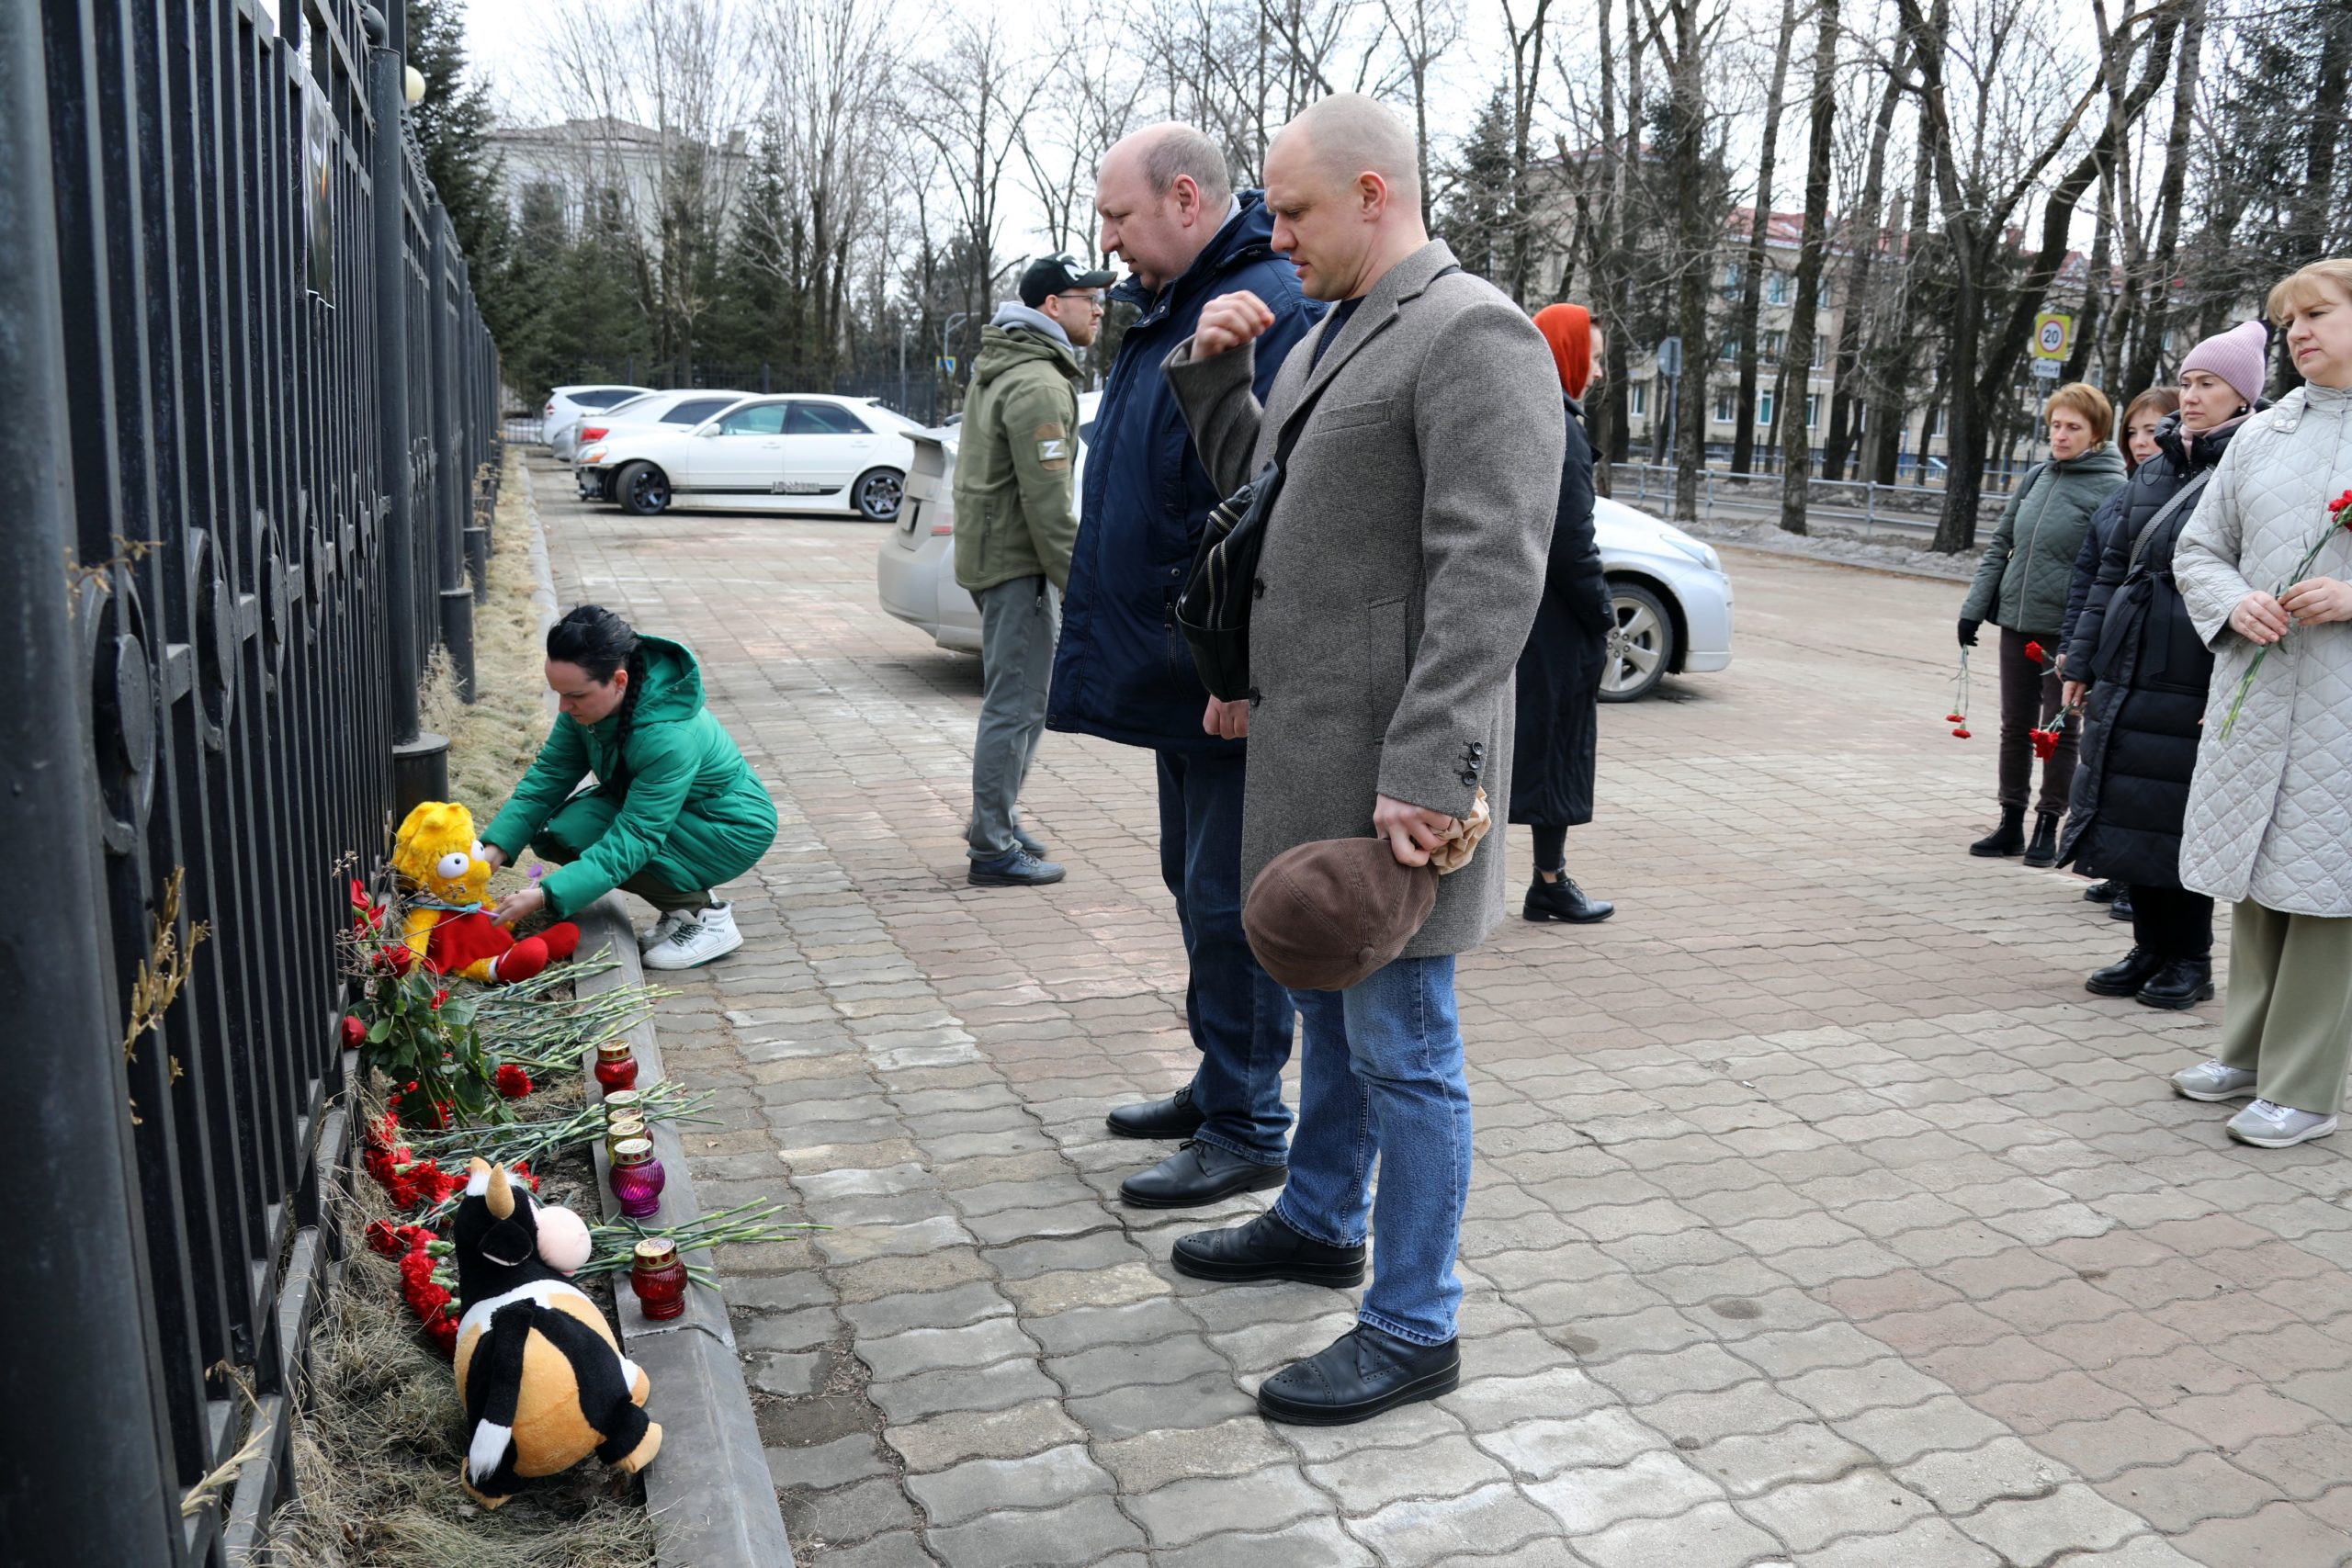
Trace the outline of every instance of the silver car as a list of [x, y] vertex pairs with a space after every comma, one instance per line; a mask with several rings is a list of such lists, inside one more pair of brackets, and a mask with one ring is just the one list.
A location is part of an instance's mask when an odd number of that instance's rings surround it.
[[[1715, 549], [1657, 518], [1604, 496], [1595, 502], [1596, 536], [1618, 613], [1600, 694], [1605, 702], [1629, 702], [1649, 694], [1667, 675], [1722, 671], [1731, 662], [1733, 589]], [[929, 634], [941, 648], [977, 654], [981, 645], [978, 607], [954, 578], [952, 477], [958, 433], [943, 428], [916, 434], [901, 513], [877, 556], [877, 592], [885, 611]], [[1080, 397], [1080, 441], [1073, 483], [1080, 487], [1101, 394], [1087, 393]]]

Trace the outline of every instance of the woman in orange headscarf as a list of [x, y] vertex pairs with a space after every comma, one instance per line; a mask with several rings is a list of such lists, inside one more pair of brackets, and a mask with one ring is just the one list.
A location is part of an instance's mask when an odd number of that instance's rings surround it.
[[1567, 438], [1556, 519], [1538, 613], [1519, 663], [1510, 821], [1532, 827], [1536, 871], [1522, 909], [1529, 921], [1597, 922], [1613, 913], [1613, 904], [1589, 897], [1566, 872], [1565, 842], [1567, 827], [1588, 823], [1592, 817], [1596, 760], [1598, 696], [1615, 613], [1595, 539], [1593, 460], [1578, 400], [1593, 379], [1600, 335], [1583, 306], [1554, 303], [1537, 313], [1533, 321], [1550, 346], [1560, 373]]

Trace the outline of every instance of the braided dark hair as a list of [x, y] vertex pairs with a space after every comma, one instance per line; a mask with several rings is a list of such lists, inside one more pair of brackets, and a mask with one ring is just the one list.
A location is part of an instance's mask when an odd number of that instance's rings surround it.
[[[635, 709], [643, 686], [645, 671], [644, 657], [638, 635], [621, 616], [597, 604], [582, 604], [549, 626], [545, 643], [548, 660], [574, 664], [599, 684], [609, 683], [617, 671], [627, 670], [628, 680], [616, 716], [614, 744], [625, 777], [627, 744], [633, 726]], [[622, 779], [603, 780], [609, 786], [620, 787]]]

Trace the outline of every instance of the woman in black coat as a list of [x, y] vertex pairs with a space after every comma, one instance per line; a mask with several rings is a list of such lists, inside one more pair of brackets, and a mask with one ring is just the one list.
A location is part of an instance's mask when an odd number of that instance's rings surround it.
[[2184, 359], [2180, 409], [2158, 428], [2158, 453], [2139, 467], [2123, 493], [2122, 513], [2064, 652], [2067, 706], [2086, 704], [2082, 754], [2059, 863], [2128, 885], [2135, 944], [2121, 961], [2091, 974], [2085, 985], [2094, 995], [2134, 997], [2144, 1005], [2179, 1010], [2211, 997], [2211, 898], [2181, 888], [2177, 869], [2183, 824], [2214, 658], [2193, 625], [2170, 575], [2174, 548], [2240, 422], [2260, 402], [2260, 357], [2208, 350], [2221, 341], [2208, 338]]
[[1555, 523], [1538, 612], [1517, 668], [1517, 705], [1509, 821], [1532, 827], [1535, 872], [1522, 908], [1527, 920], [1588, 923], [1608, 919], [1615, 906], [1589, 897], [1566, 872], [1565, 840], [1567, 828], [1587, 823], [1592, 818], [1596, 763], [1598, 696], [1615, 615], [1595, 537], [1593, 459], [1578, 403], [1599, 358], [1589, 313], [1580, 306], [1555, 304], [1534, 316], [1560, 367], [1567, 440]]

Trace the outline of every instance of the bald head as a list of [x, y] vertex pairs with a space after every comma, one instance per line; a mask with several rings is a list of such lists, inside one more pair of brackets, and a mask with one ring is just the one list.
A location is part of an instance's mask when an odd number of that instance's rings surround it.
[[1336, 188], [1351, 184], [1365, 172], [1380, 175], [1394, 204], [1418, 209], [1420, 197], [1417, 152], [1413, 137], [1397, 115], [1373, 97], [1352, 93], [1333, 95], [1315, 103], [1282, 129], [1275, 142], [1293, 144], [1303, 156], [1303, 161]]
[[1187, 269], [1224, 223], [1234, 196], [1227, 163], [1221, 146], [1197, 128], [1172, 122], [1149, 126], [1121, 140], [1106, 153], [1099, 170], [1095, 204], [1101, 221], [1098, 247], [1106, 254], [1118, 254], [1146, 288], [1156, 292]]

